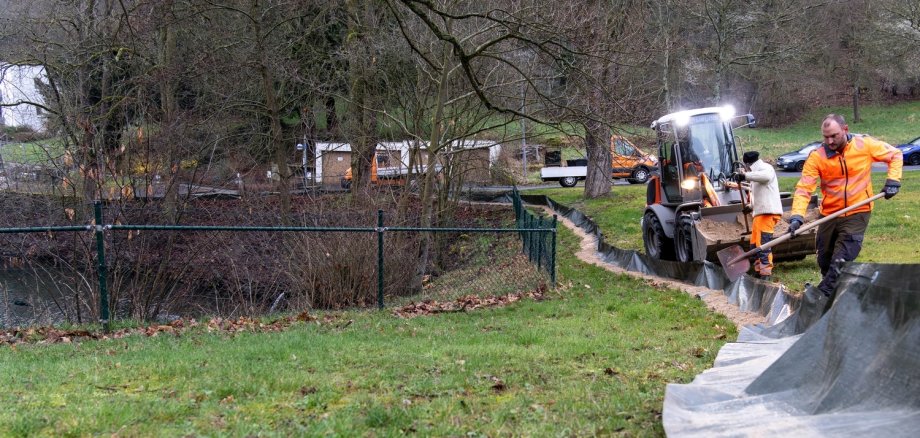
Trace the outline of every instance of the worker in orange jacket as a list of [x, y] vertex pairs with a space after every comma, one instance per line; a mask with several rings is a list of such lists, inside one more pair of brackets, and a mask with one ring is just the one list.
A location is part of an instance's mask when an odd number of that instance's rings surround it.
[[[847, 125], [841, 115], [831, 114], [824, 118], [822, 125], [823, 144], [809, 155], [805, 162], [801, 177], [796, 186], [788, 230], [793, 234], [804, 222], [805, 211], [819, 179], [822, 197], [819, 211], [822, 217], [874, 196], [871, 180], [871, 167], [874, 162], [884, 162], [888, 164], [887, 178], [884, 187], [885, 199], [889, 199], [898, 193], [902, 174], [903, 158], [900, 150], [871, 137], [849, 134]], [[874, 204], [870, 203], [820, 225], [816, 237], [817, 261], [822, 273], [822, 281], [817, 288], [829, 298], [834, 291], [842, 262], [855, 260], [859, 254]]]

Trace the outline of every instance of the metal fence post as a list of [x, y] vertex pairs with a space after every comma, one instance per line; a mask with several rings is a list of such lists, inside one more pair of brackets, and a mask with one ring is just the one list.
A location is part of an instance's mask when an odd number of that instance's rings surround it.
[[[533, 262], [532, 245], [532, 232], [528, 231], [525, 231], [525, 243], [524, 247], [530, 262]], [[530, 229], [532, 226], [532, 221], [531, 216], [529, 212], [524, 215], [525, 221], [525, 229]]]
[[556, 285], [556, 251], [557, 229], [557, 216], [558, 215], [554, 214], [552, 224], [552, 240], [551, 244], [550, 265], [550, 274], [552, 287], [555, 289]]
[[377, 232], [378, 242], [378, 267], [377, 272], [378, 306], [379, 310], [384, 308], [384, 227], [383, 209], [378, 210]]
[[100, 200], [94, 201], [94, 210], [95, 222], [94, 233], [96, 240], [97, 262], [97, 270], [99, 289], [100, 322], [103, 324], [103, 328], [106, 333], [110, 330], [110, 313], [108, 295], [106, 282], [107, 276], [106, 260], [105, 259], [104, 230], [102, 212], [102, 204]]
[[545, 246], [546, 234], [542, 231], [544, 228], [544, 223], [543, 216], [539, 216], [537, 220], [537, 226], [541, 231], [537, 232], [535, 236], [538, 236], [537, 255], [537, 264], [538, 272], [541, 268], [548, 267], [543, 265], [543, 259]]

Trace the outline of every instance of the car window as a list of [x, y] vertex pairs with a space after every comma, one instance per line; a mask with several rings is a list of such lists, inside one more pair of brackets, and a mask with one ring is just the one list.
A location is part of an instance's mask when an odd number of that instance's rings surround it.
[[815, 149], [821, 144], [819, 143], [810, 143], [798, 151], [798, 153], [803, 154], [808, 154]]
[[916, 145], [920, 145], [920, 137], [917, 138], [910, 142], [910, 144]]

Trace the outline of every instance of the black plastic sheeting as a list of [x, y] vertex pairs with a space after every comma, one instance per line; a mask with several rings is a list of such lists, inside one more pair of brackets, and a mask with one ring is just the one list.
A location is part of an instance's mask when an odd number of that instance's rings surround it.
[[820, 294], [810, 286], [804, 298], [787, 293], [781, 284], [764, 282], [745, 275], [731, 283], [720, 266], [707, 261], [690, 263], [669, 261], [651, 258], [644, 254], [634, 250], [621, 249], [606, 243], [595, 222], [576, 209], [558, 203], [544, 195], [529, 195], [521, 194], [521, 199], [530, 204], [549, 206], [559, 215], [567, 218], [588, 233], [598, 237], [598, 251], [604, 261], [627, 270], [678, 280], [695, 285], [723, 291], [730, 303], [737, 305], [741, 310], [756, 313], [765, 316], [766, 322], [761, 329], [771, 328], [762, 335], [775, 337], [786, 336], [803, 332], [820, 318], [828, 301], [808, 298]]
[[767, 324], [742, 328], [737, 341], [722, 347], [712, 368], [697, 376], [691, 384], [668, 384], [663, 409], [663, 426], [668, 436], [874, 436], [895, 437], [920, 436], [920, 271], [920, 265], [893, 265], [849, 263], [841, 267], [841, 276], [832, 301], [810, 286], [800, 298], [786, 293], [781, 285], [767, 283], [745, 276], [730, 283], [719, 266], [711, 263], [680, 263], [652, 259], [635, 251], [621, 249], [605, 244], [596, 224], [580, 212], [540, 195], [521, 195], [527, 203], [548, 206], [598, 238], [598, 250], [606, 261], [625, 269], [679, 280], [723, 291], [739, 308], [766, 316]]
[[721, 349], [713, 368], [696, 377], [690, 385], [668, 385], [663, 410], [663, 424], [668, 436], [864, 436], [907, 437], [920, 435], [920, 286], [917, 265], [885, 265], [852, 263], [844, 266], [833, 303], [827, 314], [803, 334], [781, 338], [765, 337], [755, 330], [743, 331], [738, 341]]

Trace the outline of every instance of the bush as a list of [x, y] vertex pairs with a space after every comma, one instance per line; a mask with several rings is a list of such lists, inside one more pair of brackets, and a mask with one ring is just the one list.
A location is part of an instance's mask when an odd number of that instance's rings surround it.
[[[278, 232], [118, 230], [107, 233], [106, 253], [109, 293], [115, 317], [149, 320], [168, 315], [195, 316], [206, 314], [226, 316], [259, 315], [274, 310], [300, 311], [305, 309], [363, 307], [377, 304], [377, 235], [369, 232]], [[95, 280], [95, 242], [91, 233], [59, 233], [0, 235], [0, 253], [26, 261], [37, 270], [54, 265], [69, 286], [53, 296], [67, 320], [78, 322], [98, 318], [98, 284]], [[391, 205], [350, 206], [341, 195], [295, 199], [294, 225], [317, 227], [375, 227], [377, 208], [386, 209], [387, 225], [418, 226], [418, 217], [398, 219]], [[181, 225], [226, 225], [279, 226], [277, 198], [245, 200], [192, 200], [178, 212]], [[92, 210], [72, 199], [72, 206], [50, 198], [4, 195], [0, 200], [9, 208], [0, 213], [0, 221], [12, 227], [85, 224], [91, 222]], [[388, 296], [418, 294], [423, 282], [417, 271], [421, 233], [387, 233], [385, 240], [385, 290]], [[157, 224], [168, 223], [165, 206], [157, 202], [127, 201], [106, 206], [104, 223]], [[483, 226], [476, 221], [484, 215], [461, 206], [450, 223], [455, 226]], [[450, 251], [450, 245], [431, 244], [431, 266], [441, 259], [436, 250]], [[457, 235], [441, 235], [439, 241], [457, 239]], [[499, 215], [511, 219], [508, 210]]]

